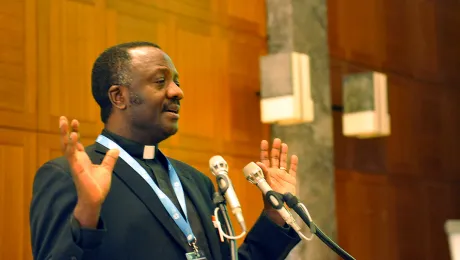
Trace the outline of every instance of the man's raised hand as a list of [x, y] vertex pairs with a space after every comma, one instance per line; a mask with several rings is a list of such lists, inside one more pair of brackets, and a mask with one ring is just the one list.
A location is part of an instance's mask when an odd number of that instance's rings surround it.
[[110, 189], [113, 169], [119, 155], [119, 151], [115, 149], [110, 150], [106, 153], [105, 157], [100, 165], [93, 164], [87, 153], [86, 153], [82, 144], [78, 141], [79, 137], [79, 122], [75, 119], [71, 121], [70, 127], [66, 117], [62, 116], [59, 122], [61, 137], [61, 149], [69, 163], [78, 198], [77, 205], [74, 211], [74, 215], [83, 227], [96, 227], [101, 206], [107, 195]]

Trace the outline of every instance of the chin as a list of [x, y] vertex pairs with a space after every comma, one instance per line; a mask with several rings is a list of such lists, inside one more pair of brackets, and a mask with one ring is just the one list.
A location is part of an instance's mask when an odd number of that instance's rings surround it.
[[176, 128], [172, 129], [172, 130], [168, 132], [170, 136], [174, 135], [178, 132], [178, 128]]
[[174, 135], [178, 132], [178, 128], [177, 125], [173, 125], [175, 126], [170, 126], [163, 128], [163, 132], [168, 136], [170, 136]]

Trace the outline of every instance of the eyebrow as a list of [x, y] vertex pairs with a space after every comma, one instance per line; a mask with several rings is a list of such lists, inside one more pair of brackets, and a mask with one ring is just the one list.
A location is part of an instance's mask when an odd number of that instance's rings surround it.
[[179, 73], [177, 71], [173, 71], [168, 68], [169, 67], [160, 66], [156, 68], [153, 71], [153, 73], [161, 72], [166, 73], [170, 73], [174, 76], [173, 77], [178, 79], [179, 77]]

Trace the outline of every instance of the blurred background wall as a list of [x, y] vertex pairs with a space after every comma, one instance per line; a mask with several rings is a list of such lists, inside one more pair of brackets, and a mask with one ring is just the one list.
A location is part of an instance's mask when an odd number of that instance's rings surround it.
[[330, 66], [331, 70], [332, 104], [342, 105], [341, 78], [344, 73], [374, 70], [385, 72], [388, 76], [388, 98], [392, 132], [389, 137], [365, 140], [356, 140], [344, 137], [341, 133], [341, 112], [334, 112], [334, 140], [338, 237], [339, 243], [358, 259], [437, 259], [450, 259], [444, 225], [445, 219], [460, 218], [460, 165], [457, 153], [460, 146], [460, 73], [460, 49], [458, 43], [460, 36], [460, 4], [456, 1], [392, 0], [328, 0]]
[[[210, 157], [218, 153], [227, 160], [248, 224], [254, 223], [262, 207], [259, 191], [244, 179], [240, 169], [250, 161], [257, 160], [260, 139], [270, 137], [269, 127], [260, 123], [259, 96], [259, 57], [267, 52], [266, 13], [264, 0], [170, 0], [0, 0], [0, 259], [31, 259], [28, 217], [32, 181], [36, 170], [42, 163], [59, 155], [58, 118], [62, 115], [81, 120], [84, 145], [91, 144], [100, 132], [99, 110], [90, 93], [90, 73], [92, 62], [103, 49], [119, 42], [144, 40], [156, 42], [171, 56], [181, 75], [181, 84], [185, 93], [179, 133], [160, 146], [165, 153], [193, 165], [211, 177], [207, 165]], [[337, 242], [357, 259], [450, 259], [443, 227], [446, 218], [460, 218], [460, 166], [456, 153], [460, 144], [459, 84], [460, 52], [458, 45], [460, 30], [459, 4], [455, 1], [402, 0], [327, 0], [330, 63], [331, 100], [333, 105], [342, 106], [341, 78], [344, 73], [378, 69], [389, 75], [389, 104], [392, 132], [390, 137], [365, 140], [346, 138], [341, 133], [341, 111], [333, 111]]]
[[241, 170], [247, 163], [258, 159], [260, 140], [269, 137], [268, 128], [260, 123], [257, 91], [259, 90], [258, 59], [265, 51], [265, 9], [263, 0], [241, 1], [181, 0], [175, 1], [115, 0], [0, 0], [0, 220], [0, 259], [31, 259], [28, 214], [33, 177], [39, 165], [54, 157], [60, 156], [58, 129], [58, 118], [62, 115], [81, 120], [83, 143], [87, 145], [93, 142], [102, 129], [99, 117], [99, 109], [91, 96], [90, 77], [92, 64], [99, 53], [109, 46], [120, 42], [141, 40], [156, 42], [170, 55], [181, 75], [181, 84], [185, 93], [179, 133], [159, 146], [165, 153], [191, 164], [210, 176], [208, 161], [213, 155], [220, 154], [227, 160], [232, 171], [232, 180], [241, 202], [248, 225], [252, 225], [262, 210], [261, 196], [259, 190], [245, 180]]

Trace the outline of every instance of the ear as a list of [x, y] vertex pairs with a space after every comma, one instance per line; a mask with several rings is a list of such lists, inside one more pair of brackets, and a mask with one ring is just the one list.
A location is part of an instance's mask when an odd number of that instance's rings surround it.
[[129, 99], [127, 95], [126, 89], [121, 86], [117, 85], [112, 85], [109, 89], [108, 93], [109, 97], [110, 100], [113, 106], [119, 109], [123, 110], [127, 108], [127, 103]]

